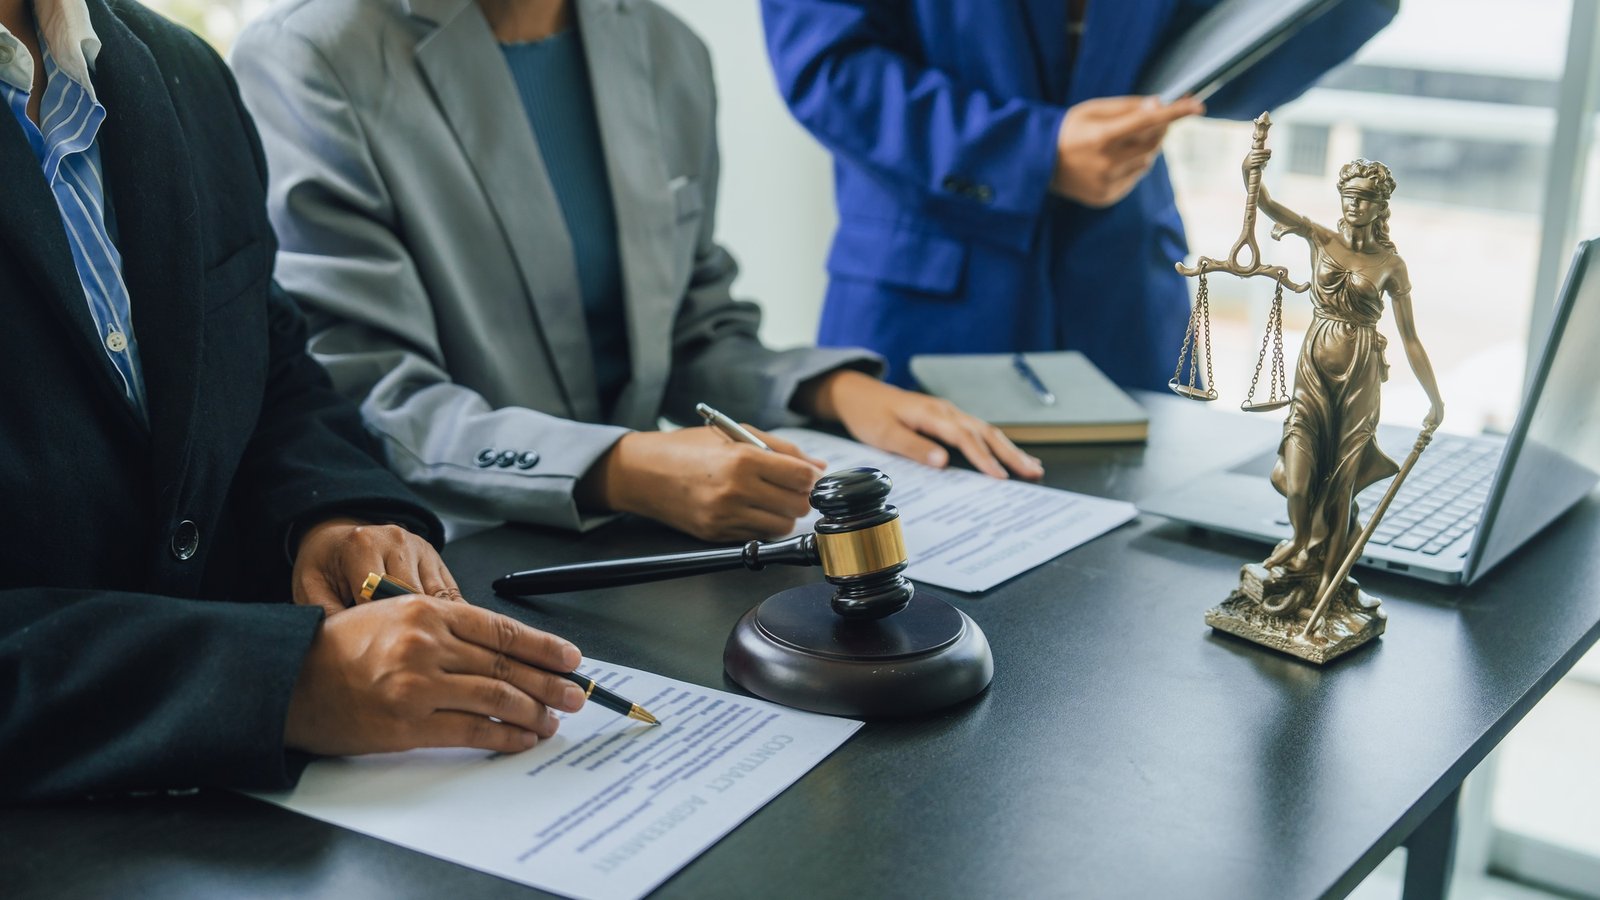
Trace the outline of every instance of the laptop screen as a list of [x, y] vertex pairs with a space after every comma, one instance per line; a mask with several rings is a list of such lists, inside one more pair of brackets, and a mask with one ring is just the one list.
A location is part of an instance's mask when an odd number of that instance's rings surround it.
[[1510, 436], [1496, 488], [1485, 510], [1482, 535], [1467, 568], [1467, 581], [1473, 581], [1593, 489], [1600, 471], [1600, 391], [1596, 384], [1594, 355], [1600, 339], [1600, 241], [1580, 243], [1558, 301], [1539, 366], [1534, 371], [1522, 410]]

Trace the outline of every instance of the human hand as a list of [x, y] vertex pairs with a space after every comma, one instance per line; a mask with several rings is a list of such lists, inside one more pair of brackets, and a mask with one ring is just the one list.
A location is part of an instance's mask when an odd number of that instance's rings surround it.
[[580, 495], [607, 508], [647, 516], [707, 541], [726, 542], [782, 535], [793, 529], [796, 519], [809, 513], [809, 492], [822, 473], [824, 462], [807, 456], [791, 443], [751, 428], [775, 453], [733, 440], [707, 426], [667, 432], [633, 432], [621, 438], [580, 483]]
[[464, 601], [458, 586], [435, 549], [426, 540], [397, 525], [374, 525], [351, 518], [331, 518], [311, 527], [300, 540], [292, 569], [292, 597], [296, 604], [320, 606], [330, 617], [361, 601], [358, 590], [369, 573], [389, 574], [408, 584], [419, 586], [424, 593], [449, 600]]
[[1444, 418], [1444, 407], [1442, 399], [1434, 398], [1431, 403], [1429, 412], [1424, 420], [1423, 426], [1424, 430], [1431, 434], [1434, 431], [1441, 425]]
[[995, 478], [1009, 478], [1007, 470], [1029, 480], [1038, 480], [1044, 475], [1041, 461], [1016, 447], [999, 429], [963, 411], [948, 401], [895, 387], [857, 371], [845, 370], [823, 377], [799, 403], [818, 418], [840, 421], [852, 436], [865, 443], [935, 467], [944, 467], [949, 462], [949, 452], [932, 438], [957, 448], [976, 469]]
[[284, 734], [284, 746], [327, 756], [399, 751], [422, 747], [462, 746], [502, 752], [519, 752], [556, 733], [559, 722], [551, 710], [578, 711], [586, 700], [582, 689], [552, 673], [572, 671], [581, 661], [581, 653], [569, 642], [485, 609], [433, 597], [411, 595], [363, 605], [323, 621], [304, 660], [291, 696]]
[[1272, 151], [1267, 149], [1252, 149], [1247, 155], [1241, 166], [1242, 174], [1247, 187], [1252, 174], [1263, 169], [1272, 156]]
[[1169, 125], [1179, 118], [1204, 113], [1203, 104], [1189, 97], [1162, 107], [1154, 97], [1126, 96], [1085, 100], [1069, 108], [1058, 132], [1056, 166], [1050, 190], [1090, 207], [1107, 207], [1122, 199], [1153, 165]]

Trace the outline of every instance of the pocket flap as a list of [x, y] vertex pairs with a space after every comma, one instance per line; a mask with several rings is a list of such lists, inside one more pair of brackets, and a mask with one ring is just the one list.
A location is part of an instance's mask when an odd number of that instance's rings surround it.
[[964, 243], [951, 238], [889, 226], [845, 222], [840, 224], [827, 261], [827, 269], [833, 275], [865, 279], [934, 294], [951, 294], [959, 287], [968, 249]]

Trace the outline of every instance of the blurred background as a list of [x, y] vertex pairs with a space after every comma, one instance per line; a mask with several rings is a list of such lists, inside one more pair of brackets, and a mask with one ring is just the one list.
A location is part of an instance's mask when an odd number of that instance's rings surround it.
[[[1339, 215], [1334, 180], [1339, 167], [1356, 156], [1383, 160], [1395, 171], [1392, 235], [1411, 272], [1416, 318], [1448, 404], [1450, 431], [1506, 430], [1517, 412], [1531, 335], [1540, 334], [1577, 239], [1600, 235], [1600, 146], [1594, 141], [1600, 98], [1600, 0], [1404, 0], [1399, 18], [1356, 57], [1294, 103], [1274, 111], [1268, 183], [1279, 202], [1329, 224]], [[763, 338], [780, 347], [812, 342], [826, 280], [822, 262], [836, 221], [828, 156], [788, 115], [775, 89], [753, 0], [657, 0], [694, 26], [710, 46], [717, 72], [723, 173], [718, 233], [744, 268], [736, 292], [763, 305]], [[1600, 897], [1600, 653], [1592, 653], [1542, 701], [1468, 782], [1463, 799], [1455, 898]], [[1204, 120], [1179, 123], [1168, 138], [1167, 156], [1193, 254], [1224, 255], [1238, 237], [1244, 199], [1238, 165], [1250, 141], [1250, 123]], [[1259, 352], [1272, 291], [1266, 280], [1211, 280], [1216, 381], [1224, 396], [1242, 397]], [[152, 7], [195, 30], [225, 53], [240, 28], [269, 5], [261, 0], [146, 0]], [[1384, 397], [1385, 420], [1416, 426], [1427, 402], [1399, 357]], [[1270, 242], [1264, 222], [1258, 227], [1264, 258], [1305, 279], [1309, 260], [1303, 241]], [[1398, 896], [1401, 850], [1355, 893], [1365, 900]], [[1302, 297], [1288, 296], [1285, 341], [1290, 367], [1311, 311]], [[1396, 342], [1390, 315], [1382, 325]]]

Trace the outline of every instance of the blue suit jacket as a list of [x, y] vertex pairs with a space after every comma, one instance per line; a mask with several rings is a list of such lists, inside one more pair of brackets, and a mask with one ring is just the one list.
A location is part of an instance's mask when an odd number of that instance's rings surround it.
[[[1088, 98], [1130, 94], [1154, 57], [1217, 0], [1092, 0], [1078, 60], [1068, 59], [1065, 0], [762, 0], [767, 42], [777, 81], [795, 117], [834, 153], [840, 224], [827, 262], [830, 278], [818, 342], [869, 347], [889, 359], [891, 381], [910, 383], [905, 361], [914, 353], [1080, 349], [1120, 384], [1151, 387], [1165, 384], [1177, 355], [1189, 307], [1187, 286], [1172, 266], [1187, 250], [1164, 160], [1124, 199], [1108, 209], [1092, 209], [1049, 195], [1058, 128], [1067, 107]], [[1231, 85], [1208, 100], [1209, 115], [1248, 119], [1298, 96], [1325, 70], [1348, 57], [1393, 17], [1397, 0], [1348, 0], [1257, 65], [1247, 82]]]

